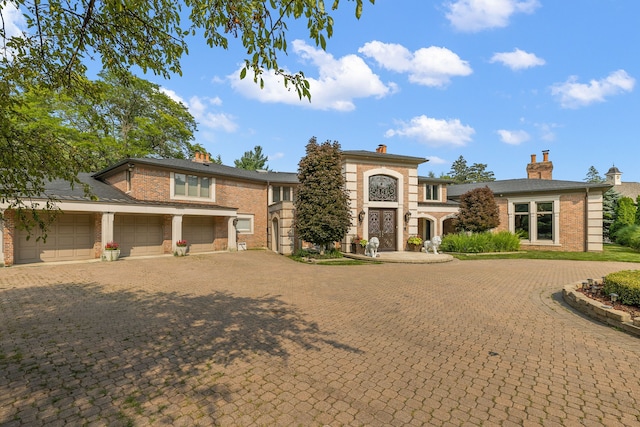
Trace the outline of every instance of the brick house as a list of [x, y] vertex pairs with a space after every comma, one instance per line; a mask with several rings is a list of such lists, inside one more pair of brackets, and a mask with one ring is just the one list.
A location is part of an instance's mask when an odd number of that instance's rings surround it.
[[[45, 243], [16, 226], [14, 212], [4, 207], [4, 219], [0, 224], [0, 260], [5, 264], [94, 259], [100, 258], [105, 242], [119, 242], [122, 257], [149, 256], [174, 253], [177, 240], [188, 240], [190, 253], [267, 248], [281, 254], [289, 254], [302, 244], [295, 236], [293, 224], [297, 174], [266, 171], [249, 171], [212, 163], [208, 157], [199, 154], [193, 159], [125, 159], [97, 173], [79, 175], [80, 180], [90, 186], [95, 197], [89, 200], [79, 188], [71, 189], [67, 182], [53, 181], [47, 188], [47, 194], [55, 196], [62, 212], [52, 224]], [[352, 224], [340, 247], [350, 252], [353, 237], [379, 237], [382, 250], [407, 251], [407, 238], [416, 234], [427, 239], [453, 231], [450, 223], [457, 213], [459, 195], [478, 185], [487, 185], [493, 190], [500, 207], [501, 229], [520, 232], [526, 228], [529, 237], [522, 244], [529, 249], [551, 249], [571, 251], [602, 251], [602, 195], [611, 185], [551, 180], [552, 166], [545, 153], [544, 162], [536, 163], [534, 155], [527, 169], [530, 173], [528, 179], [496, 181], [482, 184], [452, 185], [452, 181], [418, 176], [418, 166], [428, 159], [387, 153], [386, 146], [381, 145], [374, 151], [343, 151], [343, 172], [351, 203]]]

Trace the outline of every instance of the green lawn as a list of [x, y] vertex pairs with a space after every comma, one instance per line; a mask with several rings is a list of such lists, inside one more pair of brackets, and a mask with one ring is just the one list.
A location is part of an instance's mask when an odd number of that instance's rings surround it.
[[475, 254], [471, 255], [457, 254], [451, 254], [456, 258], [462, 260], [493, 259], [541, 259], [597, 261], [606, 261], [633, 262], [640, 263], [640, 252], [634, 250], [630, 248], [612, 244], [604, 244], [604, 251], [600, 253], [590, 252], [571, 252], [549, 251], [522, 251], [515, 253], [509, 253]]

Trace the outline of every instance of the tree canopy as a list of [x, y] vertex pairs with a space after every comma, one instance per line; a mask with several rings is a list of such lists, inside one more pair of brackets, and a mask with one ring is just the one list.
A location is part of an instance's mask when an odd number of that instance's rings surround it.
[[294, 203], [296, 211], [295, 218], [295, 228], [299, 237], [306, 241], [319, 245], [322, 251], [333, 242], [341, 240], [345, 235], [350, 225], [351, 219], [348, 195], [342, 170], [342, 155], [339, 143], [326, 141], [320, 145], [314, 136], [306, 146], [306, 154], [299, 163], [298, 178], [300, 183]]
[[483, 232], [496, 227], [499, 225], [499, 209], [494, 197], [493, 193], [486, 185], [485, 187], [473, 189], [462, 195], [460, 199], [459, 211], [454, 223], [455, 228], [460, 231]]
[[241, 158], [234, 161], [235, 168], [250, 170], [268, 170], [268, 164], [267, 166], [268, 157], [263, 154], [261, 146], [255, 146], [253, 150], [246, 151]]
[[494, 172], [486, 170], [488, 164], [475, 163], [470, 166], [469, 167], [465, 158], [461, 155], [457, 160], [452, 163], [451, 169], [449, 172], [448, 177], [458, 184], [465, 183], [473, 183], [495, 181]]
[[[306, 20], [309, 38], [324, 50], [333, 32], [333, 20], [322, 0], [190, 0], [179, 2], [169, 0], [126, 2], [109, 0], [99, 1], [51, 0], [45, 3], [33, 0], [0, 0], [0, 203], [17, 210], [50, 208], [50, 205], [33, 205], [31, 199], [42, 197], [46, 181], [61, 179], [78, 186], [77, 174], [89, 167], [96, 153], [92, 141], [82, 129], [68, 126], [64, 118], [49, 114], [56, 107], [44, 99], [37, 99], [39, 94], [54, 93], [62, 103], [79, 98], [87, 101], [81, 114], [93, 114], [90, 107], [100, 101], [95, 84], [86, 78], [89, 63], [99, 63], [106, 74], [116, 79], [127, 79], [132, 68], [169, 78], [173, 74], [181, 75], [180, 58], [188, 52], [187, 38], [199, 35], [212, 47], [227, 49], [231, 40], [239, 39], [246, 55], [239, 77], [244, 79], [253, 70], [253, 80], [263, 86], [262, 73], [270, 69], [280, 75], [285, 87], [294, 87], [300, 97], [311, 97], [310, 87], [302, 71], [290, 72], [280, 65], [279, 57], [287, 52], [288, 24], [295, 20]], [[166, 139], [168, 129], [155, 129], [150, 120], [143, 118], [136, 122], [136, 130], [123, 128], [104, 135], [101, 142], [124, 147], [125, 152], [138, 153], [138, 147], [130, 143], [137, 134], [145, 134], [154, 150], [174, 155], [177, 150], [186, 155], [185, 145], [176, 141], [187, 139], [190, 125], [186, 124], [187, 133]], [[27, 29], [17, 34], [7, 26], [9, 9], [14, 6], [23, 14]], [[354, 0], [356, 18], [361, 16], [365, 0]], [[340, 0], [334, 0], [330, 9], [337, 10]], [[154, 112], [158, 117], [169, 112], [161, 110]]]

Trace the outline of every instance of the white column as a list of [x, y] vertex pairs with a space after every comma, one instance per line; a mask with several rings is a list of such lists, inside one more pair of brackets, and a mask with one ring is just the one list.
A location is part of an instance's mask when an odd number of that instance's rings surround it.
[[229, 217], [228, 220], [228, 249], [232, 251], [233, 251], [237, 250], [236, 229], [234, 222], [235, 218], [237, 217]]
[[1, 210], [0, 211], [0, 264], [4, 264], [4, 221], [1, 217], [1, 215], [5, 212]]
[[182, 239], [182, 225], [183, 215], [172, 215], [172, 232], [171, 230], [172, 237], [172, 252], [176, 252], [176, 242]]
[[101, 236], [102, 244], [103, 249], [105, 244], [114, 240], [114, 212], [103, 212], [102, 215]]

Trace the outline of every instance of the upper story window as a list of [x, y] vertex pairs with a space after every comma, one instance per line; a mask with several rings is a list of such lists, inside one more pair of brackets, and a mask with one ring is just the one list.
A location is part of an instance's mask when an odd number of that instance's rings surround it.
[[293, 188], [288, 186], [272, 186], [272, 203], [275, 203], [283, 201], [293, 201]]
[[172, 173], [172, 198], [177, 199], [206, 199], [213, 200], [213, 178], [179, 173]]
[[436, 201], [440, 200], [440, 185], [436, 184], [426, 184], [425, 187], [425, 200], [428, 201]]
[[398, 202], [397, 179], [386, 175], [375, 175], [370, 177], [369, 178], [369, 201], [377, 201]]

